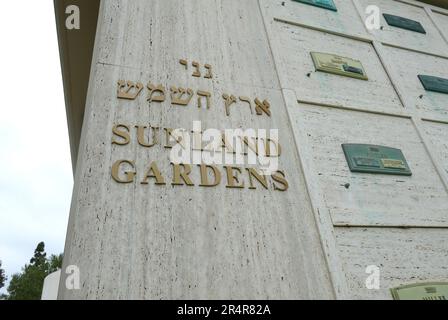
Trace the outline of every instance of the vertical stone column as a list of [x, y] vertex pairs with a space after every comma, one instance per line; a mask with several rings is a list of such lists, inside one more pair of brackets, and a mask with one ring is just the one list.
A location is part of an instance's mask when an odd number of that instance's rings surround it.
[[[97, 34], [75, 178], [75, 183], [63, 266], [76, 265], [80, 272], [80, 290], [67, 290], [63, 274], [59, 293], [59, 299], [300, 299], [333, 298], [334, 293], [291, 128], [258, 1], [254, 0], [198, 0], [130, 1], [108, 0], [101, 3]], [[193, 121], [201, 121], [202, 131], [212, 128], [222, 131], [226, 129], [278, 129], [281, 151], [278, 170], [271, 176], [256, 176], [257, 166], [241, 164], [218, 164], [208, 168], [208, 182], [198, 164], [177, 167], [170, 163], [171, 142], [167, 141], [167, 133], [176, 128], [193, 129]]]

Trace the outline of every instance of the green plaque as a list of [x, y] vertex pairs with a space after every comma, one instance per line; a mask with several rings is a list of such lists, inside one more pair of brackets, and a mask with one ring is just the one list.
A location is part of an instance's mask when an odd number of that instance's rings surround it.
[[316, 70], [358, 79], [368, 80], [368, 78], [361, 62], [353, 59], [332, 54], [316, 52], [311, 52], [311, 54]]
[[419, 78], [425, 89], [425, 90], [430, 91], [448, 94], [448, 79], [441, 78], [433, 76], [423, 75], [418, 75]]
[[391, 26], [392, 26], [412, 31], [424, 34], [426, 34], [426, 32], [420, 22], [405, 18], [398, 16], [387, 14], [383, 14], [384, 17], [387, 23]]
[[294, 1], [322, 8], [334, 11], [337, 11], [336, 5], [334, 4], [333, 0], [292, 0]]
[[396, 300], [448, 300], [448, 283], [435, 282], [433, 283], [423, 283], [408, 285], [403, 286], [391, 289], [392, 296]]
[[363, 144], [343, 144], [342, 147], [350, 169], [353, 172], [388, 174], [411, 176], [412, 173], [401, 150], [393, 148], [382, 146]]

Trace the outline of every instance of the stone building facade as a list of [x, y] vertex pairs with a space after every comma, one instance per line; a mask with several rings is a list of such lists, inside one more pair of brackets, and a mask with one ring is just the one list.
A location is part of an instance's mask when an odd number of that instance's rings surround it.
[[[76, 265], [80, 272], [80, 290], [67, 290], [63, 274], [58, 297], [63, 299], [392, 299], [390, 288], [420, 282], [448, 280], [448, 93], [426, 90], [418, 75], [448, 79], [448, 9], [412, 0], [334, 0], [335, 10], [324, 7], [332, 1], [318, 1], [318, 6], [291, 0], [111, 0], [103, 1], [78, 1], [81, 15], [81, 29], [68, 31], [65, 26], [67, 1], [55, 1], [75, 180], [63, 266]], [[171, 131], [178, 128], [193, 130], [193, 121], [201, 121], [201, 130], [252, 129], [278, 130], [278, 167], [270, 177], [257, 175], [257, 167], [224, 164], [213, 166], [171, 164]], [[401, 150], [412, 175], [352, 172], [341, 144], [358, 144], [384, 146]], [[329, 69], [343, 67], [343, 75], [317, 70], [311, 52], [334, 55]], [[418, 22], [425, 33], [391, 25], [382, 14], [399, 16]], [[367, 27], [369, 5], [380, 9], [380, 29]], [[379, 288], [368, 288], [373, 270], [379, 270]], [[362, 64], [362, 68], [352, 67], [350, 60]], [[367, 79], [355, 78], [356, 73], [365, 75]]]

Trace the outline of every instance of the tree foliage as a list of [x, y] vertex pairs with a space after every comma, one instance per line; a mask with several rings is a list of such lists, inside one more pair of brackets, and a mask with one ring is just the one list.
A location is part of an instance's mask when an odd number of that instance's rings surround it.
[[0, 259], [0, 289], [3, 288], [7, 279], [6, 274], [5, 276], [5, 271], [6, 270], [2, 269], [2, 262]]
[[43, 265], [46, 261], [45, 245], [44, 242], [40, 242], [37, 246], [34, 252], [34, 256], [30, 259], [30, 264], [40, 266], [38, 265]]
[[42, 290], [45, 277], [51, 273], [56, 271], [62, 267], [62, 254], [58, 255], [51, 255], [47, 260], [45, 250], [45, 245], [43, 241], [37, 245], [34, 255], [30, 260], [30, 264], [26, 264], [22, 269], [22, 272], [13, 275], [7, 289], [9, 294], [7, 298], [10, 300], [39, 300], [41, 297]]

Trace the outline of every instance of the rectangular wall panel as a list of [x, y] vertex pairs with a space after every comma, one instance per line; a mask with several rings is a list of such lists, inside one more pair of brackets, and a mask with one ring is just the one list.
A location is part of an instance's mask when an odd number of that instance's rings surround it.
[[414, 52], [385, 46], [384, 49], [387, 55], [386, 59], [391, 69], [394, 70], [397, 77], [399, 87], [404, 90], [404, 98], [408, 101], [410, 106], [420, 117], [425, 118], [448, 121], [448, 94], [426, 91], [423, 85], [417, 75], [428, 75], [448, 79], [448, 59], [440, 58], [429, 55]]
[[[305, 137], [311, 153], [303, 156], [310, 157], [317, 172], [309, 173], [318, 177], [319, 184], [335, 225], [390, 226], [448, 226], [448, 195], [415, 129], [410, 119], [361, 112], [299, 104], [296, 108], [290, 107], [293, 127]], [[412, 177], [402, 176], [351, 172], [349, 168], [341, 146], [344, 143], [356, 143], [380, 145], [401, 149], [412, 172]]]
[[424, 121], [423, 124], [426, 134], [432, 144], [434, 148], [433, 152], [438, 156], [438, 160], [442, 166], [444, 170], [446, 175], [448, 176], [448, 123], [439, 123], [427, 121]]
[[[261, 0], [282, 88], [290, 89], [285, 95], [292, 126], [305, 168], [309, 190], [315, 199], [316, 213], [323, 224], [322, 215], [330, 214], [336, 237], [337, 255], [342, 261], [348, 288], [347, 297], [358, 299], [392, 299], [389, 288], [412, 283], [447, 280], [448, 253], [444, 244], [448, 222], [448, 193], [423, 142], [410, 117], [414, 114], [418, 117], [446, 120], [448, 105], [445, 95], [425, 91], [417, 76], [422, 73], [447, 78], [448, 64], [446, 59], [376, 44], [383, 49], [376, 53], [372, 44], [349, 38], [354, 35], [364, 36], [357, 16], [351, 14], [351, 1], [339, 2], [341, 22], [333, 12], [299, 4], [299, 12], [287, 2], [284, 6], [276, 2]], [[447, 44], [423, 8], [396, 1], [356, 1], [362, 15], [367, 5], [378, 5], [382, 13], [394, 14], [419, 21], [428, 33], [421, 34], [389, 26], [381, 15], [382, 30], [372, 32], [375, 39], [396, 46], [441, 55], [448, 55]], [[361, 143], [382, 145], [402, 149], [412, 172], [410, 177], [350, 172], [341, 145], [343, 143]], [[366, 82], [313, 71], [314, 66], [309, 56], [310, 51], [327, 52], [361, 60], [370, 80]], [[448, 125], [424, 121], [425, 137], [433, 145], [432, 152], [438, 157], [434, 159], [448, 173], [448, 145]], [[409, 117], [398, 117], [298, 103], [296, 100], [307, 100], [319, 104], [337, 104], [366, 110], [404, 114]], [[369, 264], [380, 267], [380, 290], [366, 289], [366, 268]], [[408, 107], [404, 109], [379, 59], [380, 55]], [[435, 18], [438, 28], [446, 33], [445, 15], [437, 14]], [[349, 31], [345, 30], [345, 14], [351, 15], [353, 26]], [[317, 31], [311, 28], [329, 29], [329, 33]], [[336, 36], [332, 33], [344, 33], [347, 37]], [[406, 229], [412, 226], [435, 227]]]
[[[293, 25], [285, 23], [278, 22], [274, 24], [276, 37], [274, 52], [277, 56], [277, 66], [282, 87], [295, 90], [299, 100], [310, 101], [320, 103], [342, 105], [377, 111], [401, 112], [402, 107], [398, 97], [392, 86], [372, 44]], [[358, 60], [362, 63], [369, 81], [363, 80], [317, 71], [313, 62], [311, 55], [313, 51], [333, 54]]]
[[291, 0], [260, 0], [260, 4], [268, 16], [268, 20], [275, 19], [280, 19], [294, 23], [311, 26], [317, 28], [321, 28], [344, 34], [365, 37], [367, 33], [362, 21], [358, 14], [355, 7], [351, 1], [343, 0], [333, 0], [337, 8], [337, 12], [306, 4]]
[[[381, 17], [380, 15], [382, 29], [378, 30], [372, 30], [372, 34], [380, 41], [410, 49], [442, 55], [448, 55], [448, 46], [445, 42], [427, 14], [423, 8], [403, 3], [398, 1], [384, 0], [356, 0], [359, 4], [361, 9], [364, 10], [370, 5], [375, 5], [380, 9]], [[419, 33], [388, 25], [382, 14], [390, 14], [413, 20], [419, 22], [425, 30], [426, 34]]]
[[446, 41], [448, 41], [448, 11], [447, 13], [443, 13], [433, 10], [432, 9], [432, 14], [440, 32], [444, 35]]
[[[389, 289], [411, 283], [438, 281], [446, 281], [448, 272], [448, 248], [445, 240], [447, 236], [446, 229], [414, 229], [378, 228], [352, 228], [336, 227], [335, 232], [340, 255], [344, 265], [351, 299], [393, 299]], [[371, 268], [368, 274], [365, 269], [369, 266], [379, 267], [379, 290], [366, 288], [366, 281], [373, 273]]]

